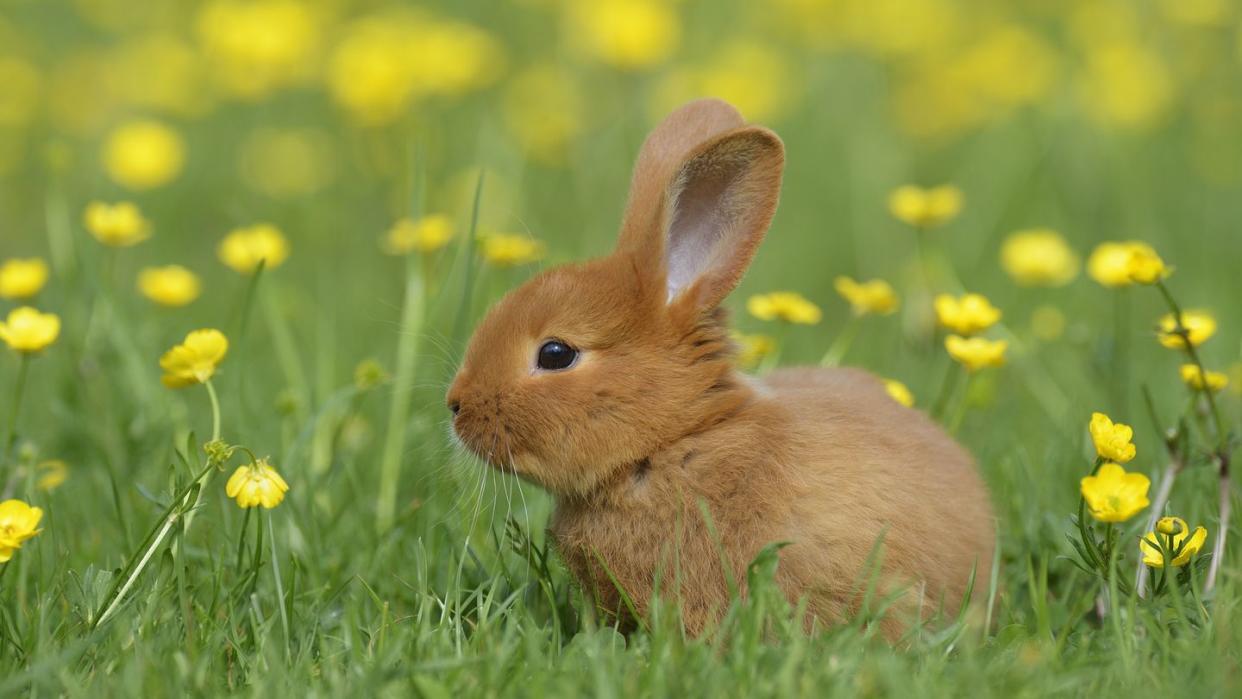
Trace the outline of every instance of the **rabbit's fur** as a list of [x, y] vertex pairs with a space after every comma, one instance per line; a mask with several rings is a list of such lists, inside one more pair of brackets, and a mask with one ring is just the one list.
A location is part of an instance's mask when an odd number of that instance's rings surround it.
[[[561, 556], [601, 608], [628, 623], [645, 614], [654, 592], [679, 603], [687, 629], [696, 633], [711, 625], [730, 602], [725, 569], [745, 595], [746, 565], [769, 542], [790, 542], [780, 553], [777, 582], [793, 602], [806, 595], [813, 618], [830, 625], [857, 611], [868, 583], [868, 559], [877, 562], [879, 594], [906, 592], [883, 625], [891, 638], [916, 616], [940, 608], [956, 612], [973, 572], [979, 582], [988, 580], [995, 533], [989, 498], [969, 455], [927, 417], [890, 399], [879, 380], [860, 369], [782, 369], [757, 380], [736, 372], [722, 301], [740, 280], [775, 212], [784, 158], [783, 144], [771, 131], [746, 124], [731, 106], [705, 99], [675, 111], [647, 138], [637, 162], [617, 249], [608, 257], [548, 270], [501, 299], [477, 329], [448, 397], [458, 437], [495, 468], [516, 473], [548, 489], [558, 501], [550, 530]], [[539, 347], [554, 338], [582, 351], [574, 367], [559, 371], [540, 370], [535, 363]]]

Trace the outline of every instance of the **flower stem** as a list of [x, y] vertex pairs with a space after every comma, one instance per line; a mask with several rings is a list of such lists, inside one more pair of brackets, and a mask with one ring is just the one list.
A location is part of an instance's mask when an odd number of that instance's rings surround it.
[[289, 653], [289, 644], [290, 634], [281, 574], [279, 566], [277, 549], [271, 513], [267, 512], [260, 515], [267, 522], [269, 543], [271, 551], [271, 560], [279, 610], [285, 644], [286, 657]]
[[10, 414], [6, 427], [3, 440], [0, 444], [3, 450], [0, 454], [0, 465], [7, 465], [9, 456], [17, 439], [17, 425], [29, 372], [29, 355], [22, 353], [19, 357], [18, 368]]
[[[1179, 457], [1174, 453], [1170, 462], [1166, 467], [1162, 475], [1156, 496], [1152, 503], [1145, 531], [1154, 531], [1157, 523], [1169, 499], [1174, 482], [1182, 466]], [[1137, 594], [1140, 598], [1144, 598], [1149, 569], [1140, 557], [1137, 566], [1135, 588]]]
[[947, 408], [951, 397], [957, 384], [961, 370], [960, 365], [955, 361], [951, 360], [942, 384], [940, 392], [938, 397], [932, 408], [931, 416], [935, 419], [939, 419]]
[[861, 328], [861, 324], [858, 316], [851, 316], [850, 320], [838, 335], [821, 360], [820, 364], [824, 367], [831, 367], [839, 365], [841, 361], [857, 337]]
[[952, 419], [950, 420], [948, 428], [951, 435], [955, 435], [959, 428], [969, 405], [970, 397], [970, 389], [974, 380], [975, 375], [973, 372], [967, 374], [966, 382], [960, 399], [957, 403]]
[[209, 396], [212, 412], [212, 436], [211, 441], [215, 442], [220, 439], [221, 427], [221, 413], [219, 399], [214, 385], [210, 379], [204, 383]]
[[1226, 540], [1231, 516], [1232, 489], [1230, 476], [1226, 467], [1219, 480], [1219, 509], [1220, 515], [1218, 529], [1218, 534], [1215, 540], [1209, 569], [1204, 586], [1204, 593], [1207, 594], [1213, 591], [1225, 549]]
[[380, 481], [376, 506], [378, 531], [387, 530], [393, 523], [397, 495], [401, 455], [404, 450], [408, 415], [414, 384], [418, 344], [425, 313], [425, 282], [416, 260], [412, 256], [407, 262], [406, 279], [396, 361], [396, 370], [389, 409], [389, 419], [380, 468]]

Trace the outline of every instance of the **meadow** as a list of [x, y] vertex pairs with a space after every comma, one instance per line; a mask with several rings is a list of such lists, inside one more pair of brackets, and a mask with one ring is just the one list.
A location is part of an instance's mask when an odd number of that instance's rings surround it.
[[[0, 341], [0, 628], [0, 696], [220, 695], [357, 696], [1235, 696], [1240, 690], [1242, 564], [1230, 467], [1242, 412], [1242, 276], [1242, 7], [1229, 0], [772, 0], [473, 0], [409, 3], [362, 0], [0, 0]], [[494, 300], [543, 268], [612, 250], [635, 155], [649, 129], [676, 106], [705, 95], [725, 99], [784, 139], [788, 157], [779, 213], [749, 273], [728, 301], [745, 371], [819, 362], [863, 367], [889, 380], [893, 397], [939, 418], [976, 457], [998, 514], [998, 567], [972, 589], [980, 613], [930, 620], [893, 646], [875, 631], [886, 601], [872, 598], [849, 623], [806, 633], [800, 611], [773, 588], [774, 548], [750, 565], [749, 590], [703, 638], [688, 637], [669, 603], [628, 636], [610, 626], [575, 585], [544, 533], [553, 502], [538, 488], [483, 465], [452, 442], [444, 396], [473, 327]]]

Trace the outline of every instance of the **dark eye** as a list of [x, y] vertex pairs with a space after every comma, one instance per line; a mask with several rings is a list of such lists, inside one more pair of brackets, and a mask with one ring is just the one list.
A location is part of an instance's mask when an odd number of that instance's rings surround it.
[[537, 367], [544, 370], [563, 370], [573, 365], [579, 354], [577, 350], [560, 341], [554, 340], [544, 343], [540, 348], [537, 359]]

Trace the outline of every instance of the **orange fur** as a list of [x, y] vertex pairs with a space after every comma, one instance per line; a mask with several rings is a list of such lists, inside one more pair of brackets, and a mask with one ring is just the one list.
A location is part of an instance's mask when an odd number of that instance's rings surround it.
[[[939, 607], [955, 612], [976, 565], [978, 580], [987, 580], [995, 534], [989, 498], [969, 455], [928, 418], [891, 400], [877, 379], [858, 369], [786, 369], [758, 380], [736, 372], [721, 300], [737, 285], [770, 223], [779, 193], [784, 148], [774, 133], [745, 123], [729, 105], [706, 99], [677, 110], [651, 134], [639, 156], [617, 250], [608, 257], [549, 270], [505, 296], [477, 329], [448, 396], [460, 440], [491, 464], [542, 485], [558, 500], [550, 531], [563, 558], [600, 607], [628, 623], [635, 622], [616, 588], [620, 585], [641, 617], [657, 591], [678, 601], [688, 630], [698, 633], [711, 625], [728, 604], [730, 575], [745, 595], [745, 567], [768, 542], [792, 542], [781, 551], [777, 582], [793, 601], [805, 595], [816, 620], [837, 623], [859, 609], [869, 556], [882, 536], [879, 568], [881, 592], [909, 589], [883, 629], [892, 638], [916, 615]], [[534, 364], [539, 346], [550, 338], [564, 341], [583, 352], [576, 366], [548, 373]]]

